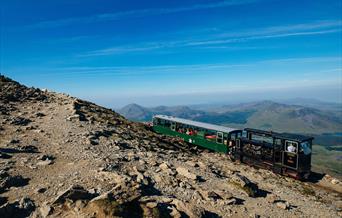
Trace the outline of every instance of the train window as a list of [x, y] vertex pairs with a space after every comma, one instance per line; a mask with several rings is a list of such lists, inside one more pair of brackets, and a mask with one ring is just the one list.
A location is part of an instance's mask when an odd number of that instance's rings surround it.
[[162, 126], [166, 125], [165, 124], [165, 120], [159, 119], [158, 120], [158, 124]]
[[237, 133], [237, 138], [240, 138], [242, 133], [240, 132]]
[[232, 139], [230, 140], [235, 140], [236, 138], [236, 134], [234, 133], [232, 133], [230, 138]]
[[303, 152], [305, 155], [309, 155], [311, 153], [311, 149], [310, 146], [311, 148], [311, 143], [310, 143], [307, 141], [303, 142], [300, 144], [300, 152]]
[[167, 120], [164, 120], [164, 126], [170, 128], [171, 124], [171, 122]]
[[273, 144], [273, 139], [274, 138], [261, 135], [253, 134], [252, 135], [251, 139], [257, 141], [264, 142], [268, 143]]
[[280, 146], [282, 145], [281, 139], [275, 139], [274, 144]]
[[298, 146], [297, 142], [290, 141], [286, 141], [286, 151], [292, 153], [297, 153], [297, 146]]
[[247, 132], [246, 131], [242, 131], [242, 137], [247, 138]]

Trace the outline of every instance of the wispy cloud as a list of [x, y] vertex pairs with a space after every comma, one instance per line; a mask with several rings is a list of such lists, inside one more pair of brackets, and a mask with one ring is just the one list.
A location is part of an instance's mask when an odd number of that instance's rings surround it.
[[[79, 56], [100, 56], [117, 54], [148, 51], [154, 50], [175, 48], [188, 47], [195, 47], [211, 49], [219, 49], [225, 48], [228, 50], [235, 50], [258, 49], [255, 47], [243, 47], [239, 46], [233, 47], [229, 47], [225, 44], [236, 44], [253, 40], [256, 40], [272, 38], [279, 38], [301, 36], [320, 35], [341, 32], [342, 20], [337, 20], [335, 21], [318, 21], [310, 23], [288, 25], [282, 26], [276, 26], [244, 30], [237, 32], [233, 32], [226, 30], [224, 30], [220, 33], [215, 34], [201, 40], [183, 40], [159, 42], [148, 42], [127, 46], [122, 46], [112, 47], [91, 51]], [[221, 45], [219, 46], [213, 46], [215, 45]]]
[[252, 35], [257, 36], [261, 35], [262, 37], [263, 35], [278, 34], [296, 32], [310, 31], [315, 30], [324, 30], [332, 28], [341, 28], [342, 24], [342, 20], [320, 20], [307, 23], [292, 24], [290, 25], [273, 26], [261, 28], [244, 30], [245, 31], [233, 32], [225, 32], [221, 34], [217, 34], [217, 36], [224, 37], [244, 37]]
[[73, 17], [64, 19], [52, 20], [44, 21], [27, 26], [27, 28], [31, 29], [38, 28], [50, 28], [70, 25], [79, 24], [95, 23], [96, 22], [110, 21], [126, 19], [143, 17], [156, 15], [176, 13], [192, 11], [206, 9], [210, 9], [226, 7], [235, 5], [239, 5], [248, 4], [260, 1], [261, 0], [223, 0], [218, 2], [203, 4], [197, 4], [189, 6], [182, 7], [168, 8], [155, 8], [141, 9], [125, 11], [110, 13], [100, 14], [96, 14], [91, 16], [83, 17]]
[[[225, 63], [209, 64], [172, 65], [141, 66], [101, 66], [89, 67], [85, 66], [81, 67], [63, 67], [34, 69], [36, 73], [41, 72], [38, 76], [47, 77], [53, 75], [67, 77], [76, 77], [83, 76], [81, 77], [97, 76], [143, 76], [154, 75], [193, 74], [197, 75], [202, 74], [207, 74], [208, 72], [215, 73], [225, 73], [229, 72], [231, 73], [245, 71], [245, 73], [255, 71], [255, 69], [259, 69], [266, 65], [268, 66], [272, 65], [281, 68], [294, 67], [299, 66], [325, 63], [329, 63], [329, 69], [324, 69], [324, 71], [316, 71], [320, 73], [325, 73], [342, 72], [339, 65], [342, 61], [341, 57], [334, 56], [330, 57], [304, 57], [281, 59], [270, 59], [251, 62], [247, 62], [239, 64], [229, 64]], [[335, 67], [337, 68], [330, 68]]]

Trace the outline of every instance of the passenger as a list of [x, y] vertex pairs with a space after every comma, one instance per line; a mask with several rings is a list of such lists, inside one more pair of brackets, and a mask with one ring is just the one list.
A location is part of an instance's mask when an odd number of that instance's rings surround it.
[[296, 152], [296, 148], [297, 147], [293, 146], [293, 144], [290, 144], [287, 148], [287, 151], [290, 152], [295, 153]]

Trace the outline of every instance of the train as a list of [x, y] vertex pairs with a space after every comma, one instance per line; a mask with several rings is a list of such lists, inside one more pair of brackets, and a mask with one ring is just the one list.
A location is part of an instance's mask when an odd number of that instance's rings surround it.
[[233, 161], [236, 161], [257, 167], [268, 169], [278, 174], [288, 176], [300, 180], [307, 180], [311, 172], [311, 162], [313, 137], [303, 135], [286, 133], [280, 133], [250, 128], [238, 129], [196, 121], [165, 115], [154, 115], [152, 119], [152, 128], [157, 133], [170, 136], [177, 137], [184, 141], [213, 151], [225, 153], [230, 156]]

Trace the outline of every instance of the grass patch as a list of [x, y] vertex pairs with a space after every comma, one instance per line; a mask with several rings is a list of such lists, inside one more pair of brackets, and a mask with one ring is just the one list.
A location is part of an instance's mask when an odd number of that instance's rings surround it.
[[300, 190], [303, 195], [310, 196], [316, 196], [316, 192], [314, 191], [312, 187], [308, 186], [302, 186], [302, 189]]
[[331, 150], [326, 149], [324, 146], [318, 145], [314, 145], [313, 148], [312, 161], [313, 171], [316, 171], [322, 173], [327, 173], [334, 176], [341, 178], [342, 178], [342, 166], [340, 163], [342, 159], [342, 153], [341, 151]]

